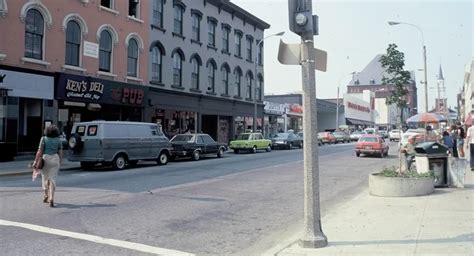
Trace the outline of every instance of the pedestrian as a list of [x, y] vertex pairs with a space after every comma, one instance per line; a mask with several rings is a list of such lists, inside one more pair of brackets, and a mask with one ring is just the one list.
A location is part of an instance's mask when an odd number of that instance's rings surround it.
[[453, 154], [453, 152], [454, 142], [452, 137], [449, 131], [444, 131], [442, 135], [442, 141], [444, 145], [448, 148], [451, 155]]
[[458, 134], [457, 127], [456, 125], [452, 125], [450, 131], [450, 135], [452, 138], [453, 142], [452, 153], [453, 157], [458, 157], [457, 143], [458, 139]]
[[459, 157], [460, 157], [464, 158], [465, 156], [464, 147], [466, 135], [465, 131], [460, 122], [457, 123], [458, 137], [458, 144], [457, 142], [458, 147], [458, 151]]
[[41, 173], [42, 179], [42, 188], [44, 192], [43, 202], [48, 203], [50, 207], [54, 207], [54, 194], [56, 186], [56, 182], [63, 156], [62, 144], [59, 138], [59, 131], [56, 125], [49, 125], [44, 132], [44, 136], [41, 138], [36, 156], [33, 166], [36, 168], [41, 158], [43, 162]]
[[406, 164], [406, 170], [409, 171], [416, 154], [415, 147], [416, 137], [414, 136], [410, 136], [408, 139], [408, 143], [404, 145], [401, 149], [401, 152], [405, 154]]
[[474, 126], [471, 125], [468, 129], [467, 132], [467, 141], [469, 144], [468, 143], [470, 154], [470, 164], [471, 170], [474, 170]]

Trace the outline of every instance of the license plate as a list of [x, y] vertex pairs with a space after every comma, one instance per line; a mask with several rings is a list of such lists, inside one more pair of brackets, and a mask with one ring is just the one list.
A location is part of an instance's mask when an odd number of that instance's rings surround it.
[[371, 149], [371, 146], [365, 146], [365, 149]]

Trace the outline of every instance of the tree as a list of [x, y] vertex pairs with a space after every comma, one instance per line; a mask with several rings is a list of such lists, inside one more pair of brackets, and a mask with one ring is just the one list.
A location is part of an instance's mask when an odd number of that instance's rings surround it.
[[[382, 84], [387, 84], [394, 85], [394, 88], [391, 92], [386, 101], [387, 105], [395, 104], [397, 108], [397, 122], [401, 132], [402, 115], [403, 109], [407, 107], [407, 102], [406, 95], [409, 93], [406, 87], [409, 83], [411, 78], [410, 72], [404, 70], [405, 62], [404, 57], [404, 53], [399, 51], [396, 44], [389, 44], [385, 54], [381, 57], [379, 61], [383, 67], [388, 75], [388, 77], [383, 76], [382, 80]], [[401, 153], [399, 156], [399, 169], [401, 173]]]

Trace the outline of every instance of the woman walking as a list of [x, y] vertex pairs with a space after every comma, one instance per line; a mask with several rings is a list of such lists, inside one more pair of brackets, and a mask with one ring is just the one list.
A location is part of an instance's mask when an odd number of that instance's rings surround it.
[[37, 166], [41, 158], [43, 160], [43, 164], [41, 172], [42, 178], [42, 187], [44, 191], [44, 195], [43, 202], [48, 203], [50, 207], [54, 207], [54, 194], [56, 185], [56, 181], [59, 171], [60, 166], [62, 162], [63, 155], [62, 144], [59, 138], [59, 132], [58, 128], [54, 125], [49, 125], [45, 130], [44, 135], [40, 141], [35, 161], [33, 165]]

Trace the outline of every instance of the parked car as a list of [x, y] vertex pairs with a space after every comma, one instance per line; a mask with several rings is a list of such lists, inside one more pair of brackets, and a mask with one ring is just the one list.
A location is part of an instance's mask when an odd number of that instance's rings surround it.
[[350, 136], [344, 132], [338, 131], [336, 131], [332, 133], [336, 140], [336, 143], [342, 142], [343, 143], [347, 142], [348, 144], [351, 141]]
[[386, 138], [388, 138], [388, 132], [385, 130], [379, 130], [378, 133], [381, 137]]
[[363, 134], [365, 134], [364, 132], [360, 131], [354, 131], [350, 136], [351, 141], [358, 141]]
[[332, 144], [336, 143], [336, 139], [334, 135], [330, 132], [319, 132], [318, 134], [318, 138], [321, 139], [322, 144]]
[[290, 149], [294, 147], [302, 148], [303, 146], [303, 138], [298, 136], [293, 133], [279, 133], [274, 137], [272, 139], [272, 147], [273, 149], [278, 148], [283, 148]]
[[196, 161], [202, 158], [202, 156], [212, 154], [216, 154], [219, 158], [223, 157], [224, 153], [227, 149], [227, 145], [223, 143], [216, 142], [212, 137], [207, 134], [178, 134], [173, 137], [170, 141], [172, 145], [171, 152], [171, 159], [186, 157], [190, 157]]
[[[321, 146], [323, 144], [321, 139], [318, 135], [318, 146]], [[301, 139], [302, 141], [304, 139], [303, 134], [303, 132], [299, 132], [298, 135]]]
[[357, 158], [358, 157], [362, 154], [369, 155], [377, 155], [383, 158], [383, 157], [388, 155], [389, 147], [388, 145], [382, 137], [378, 135], [374, 134], [368, 134], [361, 136], [361, 137], [356, 144], [355, 150], [356, 154]]
[[389, 140], [392, 141], [400, 141], [401, 131], [398, 129], [394, 129], [389, 132]]
[[366, 134], [377, 134], [377, 129], [373, 128], [365, 128], [364, 131]]
[[255, 153], [259, 150], [265, 150], [270, 153], [271, 149], [272, 141], [268, 139], [264, 139], [262, 134], [260, 133], [243, 133], [238, 136], [236, 140], [231, 141], [229, 147], [235, 151], [233, 152], [237, 154], [241, 151], [249, 151], [253, 153]]
[[139, 160], [156, 160], [159, 164], [163, 165], [167, 164], [170, 154], [171, 145], [169, 141], [156, 124], [152, 123], [109, 121], [94, 121], [77, 123], [73, 125], [72, 132], [68, 142], [70, 150], [68, 160], [72, 162], [80, 162], [82, 168], [93, 168], [97, 163], [110, 164], [116, 169], [123, 169], [128, 165], [133, 165], [137, 164]]

